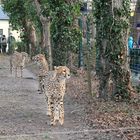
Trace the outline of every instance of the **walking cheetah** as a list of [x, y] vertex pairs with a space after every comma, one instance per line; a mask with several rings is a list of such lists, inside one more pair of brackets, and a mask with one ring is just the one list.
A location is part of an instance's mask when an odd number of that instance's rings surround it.
[[38, 75], [39, 86], [38, 91], [40, 91], [40, 95], [42, 93], [44, 93], [44, 79], [47, 74], [49, 69], [47, 59], [46, 61], [45, 55], [41, 54], [38, 54], [32, 58], [34, 62], [35, 61], [39, 66], [39, 70]]
[[59, 121], [62, 126], [64, 122], [64, 107], [63, 102], [66, 89], [66, 79], [69, 79], [70, 77], [70, 72], [69, 68], [68, 68], [65, 66], [59, 66], [54, 68], [55, 76], [54, 78], [48, 80], [47, 76], [45, 79], [45, 94], [47, 98], [48, 106], [48, 112], [47, 112], [51, 119], [51, 125], [55, 125], [57, 120], [58, 121]]
[[12, 75], [13, 71], [13, 68], [15, 68], [15, 77], [17, 77], [18, 69], [19, 68], [21, 73], [20, 77], [23, 77], [23, 69], [25, 65], [25, 63], [29, 61], [29, 58], [27, 53], [26, 52], [22, 52], [20, 53], [16, 51], [11, 55], [10, 60], [10, 70]]
[[47, 60], [46, 60], [44, 55], [40, 54], [39, 54], [35, 56], [34, 55], [33, 60], [39, 64], [39, 68], [40, 68], [38, 76], [41, 77], [39, 83], [40, 89], [42, 89], [42, 92], [45, 93], [46, 100], [48, 105], [47, 114], [48, 115], [51, 117], [51, 125], [55, 125], [55, 124], [57, 120], [59, 121], [62, 126], [64, 122], [64, 108], [63, 101], [65, 93], [66, 87], [66, 78], [67, 80], [70, 76], [70, 71], [66, 66], [62, 66], [54, 67], [54, 70], [52, 71], [48, 71], [48, 65]]

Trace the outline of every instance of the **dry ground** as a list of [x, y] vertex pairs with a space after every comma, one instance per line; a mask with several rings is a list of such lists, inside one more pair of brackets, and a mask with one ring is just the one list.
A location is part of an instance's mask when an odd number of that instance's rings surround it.
[[[70, 79], [67, 84], [67, 93], [65, 97], [65, 121], [64, 126], [56, 125], [58, 126], [53, 127], [49, 125], [49, 119], [46, 114], [47, 109], [46, 107], [47, 105], [43, 94], [38, 94], [37, 90], [38, 84], [37, 79], [35, 75], [37, 68], [35, 65], [33, 65], [25, 69], [24, 72], [23, 78], [15, 78], [14, 75], [11, 75], [9, 69], [9, 56], [0, 55], [0, 140], [113, 140], [140, 140], [140, 103], [131, 104], [125, 103], [103, 102], [99, 102], [96, 98], [91, 99], [87, 92], [87, 85], [86, 81], [82, 76], [78, 77], [73, 75]], [[97, 85], [94, 80], [93, 85], [94, 93], [96, 93]]]

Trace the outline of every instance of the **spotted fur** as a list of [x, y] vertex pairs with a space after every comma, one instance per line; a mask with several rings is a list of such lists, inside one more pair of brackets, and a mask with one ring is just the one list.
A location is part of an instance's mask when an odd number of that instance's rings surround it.
[[39, 79], [39, 84], [40, 88], [45, 95], [48, 106], [47, 116], [48, 114], [51, 118], [51, 125], [55, 125], [57, 120], [58, 121], [59, 121], [62, 126], [64, 122], [64, 107], [63, 103], [66, 87], [66, 78], [67, 80], [70, 76], [70, 71], [66, 66], [62, 66], [54, 67], [54, 70], [52, 71], [48, 71], [48, 65], [47, 60], [46, 60], [44, 55], [40, 54], [39, 54], [34, 57], [33, 56], [33, 60], [39, 64], [39, 75], [38, 73]]
[[54, 73], [55, 73], [53, 78], [49, 78], [49, 80], [47, 76], [45, 79], [45, 94], [47, 99], [48, 105], [48, 112], [47, 112], [51, 119], [51, 125], [55, 125], [57, 120], [58, 121], [59, 121], [62, 126], [64, 122], [64, 106], [63, 102], [66, 89], [66, 79], [70, 78], [70, 72], [69, 68], [68, 68], [65, 66], [57, 66], [59, 67], [55, 67]]
[[15, 69], [15, 77], [17, 77], [18, 71], [19, 68], [20, 70], [20, 74], [21, 72], [20, 77], [23, 77], [23, 69], [25, 66], [26, 62], [30, 61], [29, 60], [28, 54], [26, 52], [22, 52], [20, 53], [16, 51], [11, 55], [10, 60], [10, 67], [11, 75], [13, 73], [13, 69]]
[[47, 59], [46, 61], [45, 55], [41, 54], [38, 54], [32, 58], [34, 62], [35, 61], [39, 66], [39, 70], [38, 75], [39, 86], [38, 91], [40, 91], [40, 93], [44, 93], [45, 92], [44, 89], [44, 79], [47, 74], [49, 69]]

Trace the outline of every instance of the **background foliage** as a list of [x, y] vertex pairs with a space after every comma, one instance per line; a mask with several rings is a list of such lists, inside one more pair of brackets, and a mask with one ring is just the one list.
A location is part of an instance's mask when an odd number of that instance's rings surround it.
[[67, 62], [68, 53], [69, 51], [76, 52], [78, 49], [79, 41], [81, 34], [78, 26], [78, 22], [77, 19], [80, 14], [80, 6], [78, 1], [70, 3], [69, 1], [59, 1], [51, 0], [50, 2], [49, 0], [51, 10], [52, 22], [51, 27], [51, 31], [53, 46], [52, 50], [53, 50], [54, 65], [65, 65]]

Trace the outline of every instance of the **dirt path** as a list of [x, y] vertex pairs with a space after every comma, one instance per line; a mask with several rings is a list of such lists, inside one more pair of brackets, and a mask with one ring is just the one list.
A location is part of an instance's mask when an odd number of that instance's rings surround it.
[[57, 126], [53, 127], [49, 125], [49, 119], [46, 114], [47, 109], [46, 106], [47, 106], [44, 95], [37, 92], [38, 83], [35, 75], [28, 70], [26, 68], [23, 72], [23, 78], [15, 78], [14, 75], [11, 75], [9, 69], [9, 60], [8, 56], [0, 56], [0, 139], [7, 140], [24, 140], [22, 139], [31, 140], [71, 140], [77, 140], [81, 138], [79, 137], [86, 137], [86, 135], [84, 136], [80, 134], [81, 135], [74, 135], [75, 132], [72, 132], [72, 134], [69, 134], [69, 131], [78, 131], [84, 130], [88, 129], [86, 125], [82, 120], [84, 112], [83, 107], [84, 106], [80, 105], [71, 98], [70, 93], [67, 93], [66, 97], [65, 98], [65, 121], [64, 126]]
[[[82, 83], [80, 77], [72, 76], [68, 82], [67, 87], [67, 93], [65, 97], [65, 101], [64, 105], [65, 109], [65, 119], [64, 126], [58, 125], [54, 127], [49, 125], [49, 119], [46, 114], [47, 110], [47, 106], [44, 94], [38, 94], [37, 90], [38, 86], [38, 82], [35, 73], [36, 67], [32, 66], [32, 68], [24, 69], [23, 78], [15, 78], [14, 75], [11, 75], [9, 69], [9, 57], [0, 55], [0, 140], [138, 140], [140, 139], [139, 116], [139, 105], [134, 106], [135, 108], [129, 106], [127, 107], [131, 112], [135, 112], [133, 116], [135, 121], [130, 117], [128, 115], [128, 119], [120, 117], [120, 121], [117, 121], [119, 117], [118, 118], [114, 110], [121, 109], [121, 105], [113, 104], [108, 105], [108, 103], [101, 103], [95, 100], [91, 100], [92, 104], [90, 104], [90, 100], [87, 96], [85, 82]], [[127, 125], [122, 125], [122, 119]], [[115, 113], [111, 116], [110, 118], [111, 113]], [[112, 106], [114, 108], [111, 112]], [[94, 87], [96, 85], [94, 81]], [[119, 128], [123, 126], [125, 128]], [[132, 136], [130, 135], [132, 130]], [[131, 125], [131, 123], [134, 124], [136, 125]], [[130, 139], [128, 138], [128, 134], [130, 138]], [[126, 107], [124, 108], [126, 111]], [[112, 118], [113, 120], [109, 119]], [[95, 87], [94, 92], [96, 88]]]

